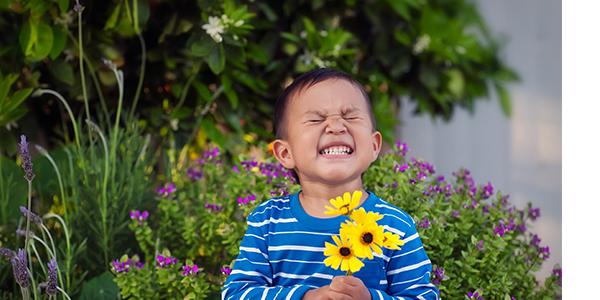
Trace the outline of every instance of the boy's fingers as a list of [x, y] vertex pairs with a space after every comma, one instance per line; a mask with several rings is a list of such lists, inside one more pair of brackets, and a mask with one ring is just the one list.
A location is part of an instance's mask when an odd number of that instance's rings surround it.
[[337, 276], [332, 279], [332, 283], [335, 282], [340, 284], [354, 286], [358, 286], [362, 285], [362, 281], [358, 278], [353, 276]]
[[335, 291], [330, 289], [327, 296], [330, 297], [327, 299], [336, 300], [352, 300], [352, 296], [350, 295]]
[[363, 286], [364, 284], [360, 278], [352, 276], [344, 276], [343, 282], [349, 285], [354, 286]]

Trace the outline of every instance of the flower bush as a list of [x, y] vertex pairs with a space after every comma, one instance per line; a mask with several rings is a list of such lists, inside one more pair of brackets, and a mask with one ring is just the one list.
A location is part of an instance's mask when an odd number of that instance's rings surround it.
[[[562, 272], [559, 265], [541, 282], [537, 282], [534, 273], [549, 256], [549, 248], [542, 245], [538, 236], [527, 229], [540, 215], [539, 209], [529, 206], [520, 209], [511, 204], [508, 195], [495, 191], [492, 183], [476, 184], [468, 170], [462, 169], [454, 173], [451, 179], [436, 175], [434, 166], [422, 160], [407, 156], [407, 144], [398, 143], [389, 151], [381, 155], [363, 176], [365, 187], [412, 215], [433, 265], [431, 279], [440, 289], [442, 297], [450, 299], [544, 299], [560, 297]], [[163, 181], [157, 188], [155, 205], [150, 213], [132, 211], [130, 228], [135, 234], [143, 257], [131, 259], [125, 256], [113, 263], [113, 273], [124, 297], [143, 298], [144, 293], [166, 295], [193, 293], [196, 298], [217, 299], [220, 288], [230, 271], [246, 227], [245, 218], [261, 202], [272, 197], [295, 192], [299, 189], [291, 174], [269, 156], [266, 145], [261, 152], [255, 149], [251, 152], [267, 158], [254, 159], [245, 155], [227, 158], [217, 147], [210, 148], [200, 156], [184, 148], [177, 156], [171, 151], [169, 168], [165, 170]], [[171, 278], [153, 285], [154, 278]], [[145, 267], [136, 266], [143, 260]]]

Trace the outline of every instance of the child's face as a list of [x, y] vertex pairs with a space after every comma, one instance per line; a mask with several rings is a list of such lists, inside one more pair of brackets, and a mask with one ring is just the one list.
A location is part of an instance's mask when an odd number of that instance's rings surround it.
[[295, 169], [300, 179], [329, 184], [343, 184], [359, 179], [361, 175], [377, 157], [381, 147], [381, 134], [373, 130], [368, 107], [365, 99], [358, 88], [346, 80], [340, 79], [327, 79], [295, 94], [289, 101], [286, 110], [284, 129], [287, 133], [284, 140], [277, 140], [274, 144], [274, 152], [279, 161], [288, 169]]

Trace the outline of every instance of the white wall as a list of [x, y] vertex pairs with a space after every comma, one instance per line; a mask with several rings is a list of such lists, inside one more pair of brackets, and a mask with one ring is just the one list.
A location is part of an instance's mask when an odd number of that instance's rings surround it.
[[509, 87], [512, 96], [513, 114], [510, 119], [503, 117], [496, 96], [476, 104], [475, 115], [459, 110], [451, 122], [433, 121], [428, 117], [415, 117], [411, 115], [414, 105], [405, 101], [400, 117], [403, 124], [399, 129], [399, 135], [411, 148], [410, 154], [434, 163], [437, 173], [449, 176], [461, 167], [470, 169], [477, 183], [492, 182], [495, 188], [511, 195], [512, 202], [522, 209], [528, 201], [541, 208], [542, 214], [532, 229], [541, 236], [542, 245], [550, 245], [551, 257], [543, 266], [538, 276], [546, 277], [551, 271], [554, 264], [562, 262], [561, 253], [561, 156], [561, 0], [533, 0], [527, 1], [503, 0], [499, 1], [478, 1], [482, 15], [496, 35], [506, 39], [501, 57], [521, 76], [521, 82]]

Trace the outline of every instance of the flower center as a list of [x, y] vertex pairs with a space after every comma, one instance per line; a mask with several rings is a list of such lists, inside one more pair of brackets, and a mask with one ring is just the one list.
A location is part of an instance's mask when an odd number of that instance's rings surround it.
[[373, 240], [373, 235], [370, 233], [365, 233], [362, 237], [363, 242], [367, 244], [370, 244]]
[[348, 247], [341, 247], [339, 250], [340, 255], [345, 256], [343, 257], [348, 256], [352, 253]]

